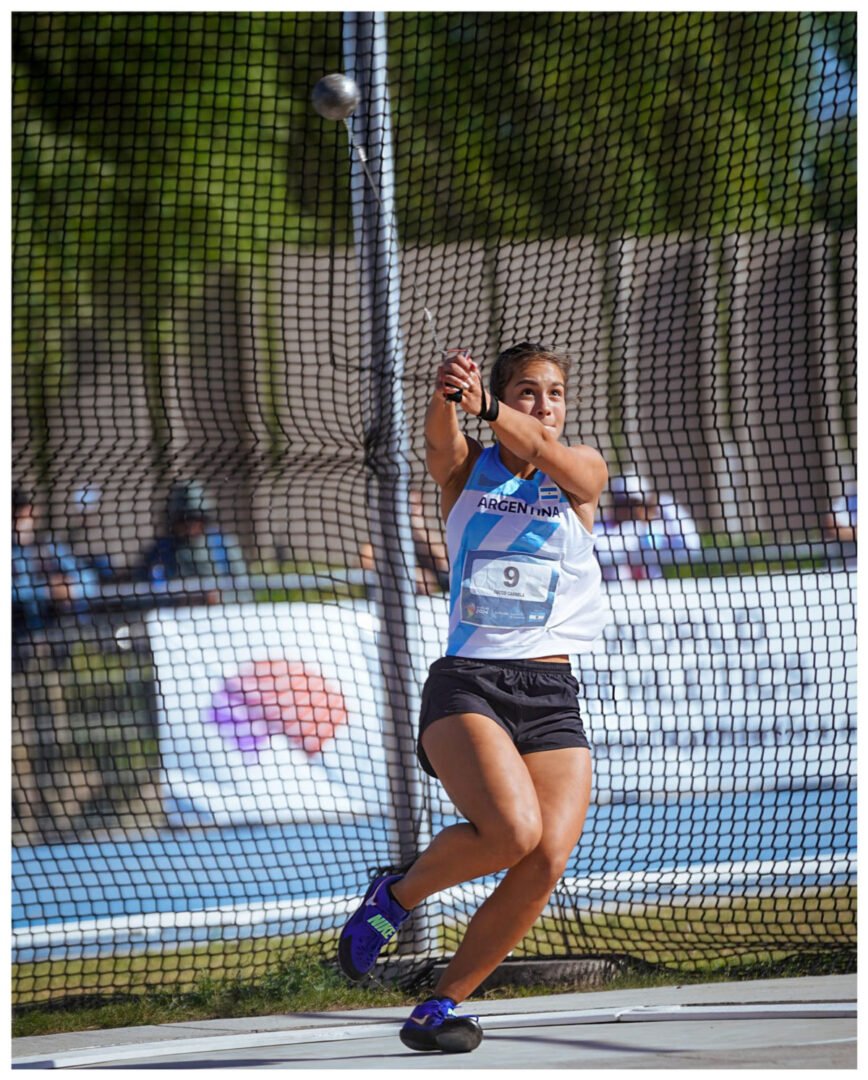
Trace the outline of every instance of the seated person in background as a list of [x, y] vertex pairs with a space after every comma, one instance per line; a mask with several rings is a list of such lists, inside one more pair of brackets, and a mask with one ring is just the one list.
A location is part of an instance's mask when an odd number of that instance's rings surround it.
[[[440, 530], [430, 525], [426, 519], [422, 494], [418, 489], [409, 489], [409, 513], [416, 561], [415, 570], [416, 592], [421, 595], [435, 595], [449, 590], [449, 567], [445, 544]], [[360, 549], [360, 565], [365, 570], [376, 569], [372, 543], [365, 543]]]
[[[681, 558], [688, 559], [687, 552], [701, 548], [701, 539], [695, 524], [687, 511], [676, 502], [670, 492], [656, 493], [642, 477], [634, 474], [613, 477], [609, 484], [613, 503], [601, 511], [601, 521], [594, 525], [600, 551], [610, 550], [613, 566], [603, 562], [603, 577], [607, 580], [619, 579], [632, 580], [663, 577], [663, 569], [657, 551], [664, 550], [682, 553]], [[675, 553], [672, 558], [677, 561], [680, 557]]]
[[826, 541], [842, 543], [856, 542], [857, 536], [857, 491], [855, 483], [848, 481], [843, 494], [834, 498], [831, 504], [830, 511], [823, 515], [822, 520], [823, 536]]
[[665, 491], [659, 494], [656, 516], [652, 515], [649, 525], [650, 536], [665, 537], [665, 542], [653, 545], [657, 547], [666, 547], [672, 550], [701, 550], [701, 539], [695, 523], [687, 510], [676, 502], [671, 492]]
[[[104, 582], [111, 582], [115, 576], [115, 571], [108, 553], [94, 546], [94, 535], [100, 537], [105, 519], [102, 507], [102, 489], [94, 482], [86, 482], [72, 491], [67, 501], [66, 516], [69, 545], [80, 566], [86, 566], [94, 571], [98, 579]], [[95, 544], [101, 545], [102, 541], [98, 539]]]
[[[139, 580], [147, 580], [155, 584], [181, 579], [235, 576], [247, 573], [239, 541], [229, 534], [224, 536], [212, 520], [213, 505], [198, 484], [185, 482], [175, 485], [171, 490], [167, 504], [165, 534], [157, 538], [152, 546], [145, 554], [136, 575]], [[208, 591], [208, 601], [214, 603], [221, 601], [219, 591]]]
[[86, 610], [89, 600], [99, 594], [99, 575], [95, 569], [81, 563], [73, 554], [69, 546], [56, 539], [48, 532], [38, 530], [38, 514], [31, 494], [17, 487], [12, 494], [12, 578], [13, 634], [17, 637], [26, 632], [40, 629], [57, 616]]

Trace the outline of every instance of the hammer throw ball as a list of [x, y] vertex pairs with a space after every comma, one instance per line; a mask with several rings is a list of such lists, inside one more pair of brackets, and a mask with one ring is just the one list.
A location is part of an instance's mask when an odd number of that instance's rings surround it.
[[318, 114], [327, 119], [336, 120], [343, 120], [350, 116], [358, 105], [360, 100], [360, 91], [354, 80], [340, 72], [323, 76], [315, 85], [312, 95], [312, 103]]

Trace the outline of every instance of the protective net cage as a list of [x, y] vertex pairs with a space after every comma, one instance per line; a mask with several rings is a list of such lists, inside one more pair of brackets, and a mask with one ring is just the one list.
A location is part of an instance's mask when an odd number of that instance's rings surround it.
[[[574, 660], [594, 756], [594, 794], [585, 832], [543, 914], [513, 957], [626, 957], [693, 970], [853, 947], [855, 928], [855, 381], [856, 13], [13, 13], [12, 604], [13, 1002], [191, 986], [202, 975], [254, 980], [299, 951], [332, 961], [339, 930], [376, 867], [405, 863], [457, 812], [415, 761], [416, 709], [427, 666], [444, 651], [449, 597], [437, 491], [425, 468], [423, 422], [442, 345], [467, 347], [485, 371], [503, 346], [540, 340], [574, 357], [567, 439], [598, 447], [611, 472], [595, 530], [611, 620], [596, 652]], [[441, 892], [416, 911], [381, 966], [386, 979], [448, 957], [495, 877]], [[313, 85], [331, 71], [353, 75], [363, 99], [346, 123], [321, 117], [310, 104]], [[465, 430], [488, 443], [488, 426], [469, 419]]]

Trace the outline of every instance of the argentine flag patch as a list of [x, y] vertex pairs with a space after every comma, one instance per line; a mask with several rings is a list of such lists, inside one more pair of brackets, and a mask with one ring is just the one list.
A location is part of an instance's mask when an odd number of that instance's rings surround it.
[[542, 485], [539, 490], [540, 500], [546, 502], [559, 501], [561, 493], [559, 487], [556, 485]]

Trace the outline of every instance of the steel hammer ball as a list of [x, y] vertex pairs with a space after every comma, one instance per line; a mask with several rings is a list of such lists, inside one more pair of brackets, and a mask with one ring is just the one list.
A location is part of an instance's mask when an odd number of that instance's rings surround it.
[[350, 116], [360, 102], [360, 91], [354, 80], [339, 72], [323, 76], [315, 85], [312, 95], [312, 103], [318, 114], [327, 119], [342, 120]]

